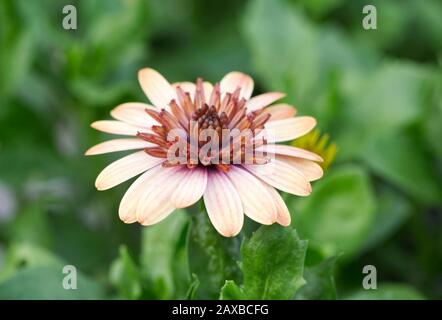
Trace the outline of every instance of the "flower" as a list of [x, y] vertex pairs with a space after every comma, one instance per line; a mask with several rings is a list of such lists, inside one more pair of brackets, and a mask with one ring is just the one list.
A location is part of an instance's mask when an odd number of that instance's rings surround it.
[[[137, 102], [121, 104], [110, 112], [114, 120], [95, 121], [91, 126], [100, 131], [112, 134], [131, 136], [100, 143], [87, 150], [86, 156], [128, 150], [139, 150], [110, 164], [97, 177], [95, 185], [98, 190], [106, 190], [141, 174], [128, 189], [120, 202], [119, 218], [126, 223], [138, 222], [144, 225], [151, 225], [161, 221], [178, 208], [183, 208], [193, 205], [202, 197], [209, 217], [216, 230], [222, 235], [228, 237], [237, 235], [241, 230], [245, 215], [259, 223], [268, 225], [276, 222], [287, 227], [291, 220], [289, 211], [282, 198], [276, 189], [296, 195], [307, 197], [312, 191], [310, 182], [319, 179], [324, 172], [316, 162], [321, 162], [323, 158], [313, 153], [296, 147], [268, 143], [290, 141], [304, 135], [315, 127], [316, 119], [306, 116], [296, 116], [296, 108], [287, 104], [271, 104], [285, 96], [278, 92], [268, 92], [251, 98], [254, 85], [252, 77], [240, 72], [231, 72], [224, 76], [220, 82], [214, 85], [199, 78], [196, 83], [184, 82], [171, 84], [155, 70], [146, 68], [139, 71], [138, 77], [141, 87], [153, 105]], [[267, 131], [272, 133], [270, 138], [266, 135]], [[225, 131], [229, 134], [225, 140]]]

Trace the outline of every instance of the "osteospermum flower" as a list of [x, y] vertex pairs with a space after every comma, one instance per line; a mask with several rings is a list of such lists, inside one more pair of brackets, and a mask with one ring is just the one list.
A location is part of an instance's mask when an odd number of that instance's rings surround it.
[[[272, 132], [271, 142], [290, 141], [308, 133], [316, 124], [315, 118], [305, 116], [296, 116], [296, 108], [287, 104], [271, 104], [285, 96], [280, 92], [271, 92], [252, 97], [254, 83], [251, 77], [239, 72], [228, 73], [215, 85], [198, 79], [195, 84], [190, 82], [170, 83], [154, 69], [146, 68], [139, 71], [138, 77], [141, 87], [153, 105], [135, 102], [119, 105], [110, 112], [114, 120], [95, 121], [91, 126], [97, 130], [112, 134], [131, 136], [101, 143], [89, 149], [85, 155], [93, 155], [128, 150], [139, 150], [112, 163], [99, 174], [95, 183], [97, 190], [106, 190], [141, 174], [128, 189], [122, 199], [119, 208], [119, 218], [126, 223], [138, 222], [144, 225], [152, 225], [164, 219], [176, 209], [191, 206], [203, 197], [208, 215], [215, 229], [224, 236], [235, 236], [241, 231], [245, 215], [259, 223], [268, 225], [276, 222], [286, 227], [292, 221], [287, 207], [276, 189], [300, 196], [308, 196], [312, 191], [310, 182], [320, 178], [324, 172], [316, 162], [322, 161], [321, 157], [309, 151], [286, 145], [270, 145], [262, 133], [267, 130]], [[181, 145], [190, 146], [193, 142], [197, 147], [197, 151], [187, 147], [178, 162], [170, 156], [176, 156], [183, 150], [171, 151], [172, 147], [177, 145], [177, 140], [170, 141], [169, 137], [173, 131], [177, 131]], [[210, 140], [212, 148], [202, 156], [198, 153], [208, 138], [203, 139], [201, 134], [205, 129], [220, 134]], [[226, 140], [239, 142], [238, 147], [222, 144], [225, 130], [238, 133]], [[251, 131], [238, 140], [238, 134]], [[252, 151], [252, 156], [247, 159], [246, 150]], [[245, 142], [251, 142], [248, 148], [243, 147]]]

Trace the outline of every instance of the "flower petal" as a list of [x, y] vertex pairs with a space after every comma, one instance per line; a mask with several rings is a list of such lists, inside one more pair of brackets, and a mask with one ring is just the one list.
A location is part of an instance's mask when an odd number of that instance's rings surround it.
[[245, 168], [270, 185], [280, 190], [299, 196], [306, 196], [310, 194], [312, 190], [310, 183], [303, 174], [292, 166], [278, 159], [273, 159], [271, 163], [264, 165], [244, 165]]
[[184, 208], [190, 206], [198, 201], [202, 197], [207, 185], [207, 168], [195, 168], [190, 170], [189, 170], [183, 179], [178, 185], [173, 193], [171, 197], [171, 201], [173, 205], [177, 208]]
[[226, 237], [232, 237], [238, 234], [242, 227], [244, 219], [243, 210], [240, 197], [239, 196], [233, 185], [224, 173], [217, 171], [211, 171], [209, 174], [206, 189], [204, 193], [204, 201], [209, 218], [217, 231], [222, 235]]
[[140, 197], [137, 208], [137, 219], [140, 224], [145, 225], [152, 225], [159, 222], [165, 218], [176, 209], [170, 200], [172, 194], [176, 188], [176, 186], [186, 174], [188, 169], [184, 169], [180, 167], [173, 167], [171, 168], [162, 168], [149, 182], [149, 183], [143, 191], [143, 195]]
[[152, 144], [146, 141], [140, 139], [134, 138], [127, 138], [123, 139], [115, 139], [106, 141], [98, 144], [88, 149], [84, 154], [88, 156], [109, 153], [119, 151], [131, 150], [136, 149], [143, 149], [147, 147], [152, 146]]
[[256, 150], [261, 152], [266, 151], [273, 154], [282, 155], [310, 160], [314, 161], [323, 162], [323, 159], [318, 155], [312, 152], [299, 148], [286, 145], [276, 144], [267, 144], [269, 145], [264, 145], [256, 149]]
[[278, 159], [286, 163], [296, 169], [300, 171], [308, 180], [309, 181], [314, 181], [320, 179], [323, 175], [323, 171], [321, 167], [321, 166], [314, 162], [309, 160], [291, 157], [285, 156], [277, 156], [277, 160]]
[[196, 86], [194, 83], [186, 81], [187, 82], [177, 82], [172, 84], [173, 87], [175, 88], [179, 86], [184, 92], [188, 92], [189, 93], [191, 98], [193, 99], [195, 93], [196, 87]]
[[291, 221], [291, 216], [286, 204], [278, 192], [273, 187], [263, 181], [261, 182], [271, 195], [272, 195], [274, 204], [276, 206], [277, 210], [277, 222], [283, 226], [287, 226], [290, 225]]
[[138, 103], [134, 102], [135, 103], [126, 103], [116, 106], [111, 112], [112, 117], [118, 120], [122, 121], [131, 125], [137, 126], [143, 128], [149, 128], [156, 123], [145, 111], [145, 109], [154, 109], [154, 107], [150, 105], [142, 103]]
[[170, 84], [161, 74], [154, 70], [150, 68], [144, 68], [139, 71], [138, 76], [139, 82], [144, 92], [151, 102], [155, 106], [159, 108], [167, 108], [172, 99], [176, 99], [176, 93]]
[[145, 193], [147, 186], [149, 186], [153, 179], [155, 178], [159, 171], [163, 169], [161, 165], [157, 165], [144, 173], [139, 177], [135, 181], [128, 189], [124, 195], [120, 203], [119, 210], [119, 216], [122, 221], [126, 223], [132, 223], [137, 221], [137, 217], [136, 210], [140, 199]]
[[277, 104], [270, 106], [265, 109], [265, 111], [271, 114], [271, 118], [268, 120], [271, 121], [280, 120], [290, 118], [295, 116], [297, 111], [296, 108], [288, 104]]
[[221, 93], [228, 93], [226, 92], [233, 93], [239, 86], [241, 89], [240, 94], [240, 98], [249, 99], [252, 94], [254, 86], [254, 82], [252, 78], [248, 75], [238, 71], [234, 71], [225, 75], [221, 81], [220, 84]]
[[273, 202], [273, 197], [263, 186], [260, 180], [252, 174], [245, 170], [235, 166], [231, 166], [227, 174], [228, 177], [235, 187], [240, 197], [243, 206], [244, 212], [248, 217], [259, 223], [268, 225], [274, 223], [277, 219], [277, 209]]
[[113, 187], [147, 170], [164, 161], [166, 159], [152, 157], [143, 151], [140, 151], [126, 156], [112, 163], [102, 170], [95, 181], [95, 185], [98, 190], [105, 190]]
[[246, 103], [246, 107], [248, 112], [257, 110], [263, 108], [280, 99], [286, 96], [285, 95], [284, 93], [276, 92], [269, 92], [259, 95], [258, 95], [252, 98]]
[[304, 135], [310, 131], [316, 126], [316, 122], [315, 118], [307, 116], [302, 116], [281, 120], [272, 121], [265, 124], [265, 127], [272, 138], [272, 141], [277, 142], [286, 141], [295, 139]]
[[207, 101], [209, 101], [213, 90], [213, 86], [210, 82], [204, 81], [203, 84], [205, 99]]
[[96, 121], [91, 124], [91, 127], [99, 131], [100, 131], [112, 134], [123, 135], [135, 136], [138, 132], [142, 132], [147, 130], [146, 129], [130, 125], [124, 122], [112, 120], [99, 120], [101, 121]]

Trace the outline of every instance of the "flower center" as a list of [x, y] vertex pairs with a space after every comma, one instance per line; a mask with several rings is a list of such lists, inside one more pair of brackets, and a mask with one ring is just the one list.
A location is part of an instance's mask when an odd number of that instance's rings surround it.
[[232, 164], [261, 164], [269, 161], [265, 153], [257, 152], [257, 148], [267, 142], [263, 133], [264, 125], [269, 119], [271, 115], [262, 109], [247, 112], [247, 100], [240, 97], [240, 86], [234, 92], [221, 94], [219, 83], [215, 85], [210, 96], [206, 96], [203, 82], [200, 77], [196, 83], [193, 96], [179, 86], [176, 87], [177, 100], [171, 100], [168, 107], [159, 111], [149, 109], [145, 110], [159, 125], [153, 125], [150, 132], [139, 132], [136, 136], [155, 145], [144, 149], [151, 156], [168, 159], [163, 162], [163, 166], [187, 165], [188, 168], [193, 168], [199, 165], [206, 166], [214, 166], [226, 172]]

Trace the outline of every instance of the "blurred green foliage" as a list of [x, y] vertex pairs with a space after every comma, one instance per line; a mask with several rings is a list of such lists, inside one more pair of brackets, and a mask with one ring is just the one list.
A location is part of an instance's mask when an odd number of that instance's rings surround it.
[[[84, 0], [70, 1], [40, 0], [2, 0], [0, 8], [0, 298], [127, 299], [221, 298], [316, 299], [405, 299], [442, 298], [442, 40], [442, 3], [436, 0], [372, 1], [378, 12], [377, 30], [364, 30], [361, 24], [364, 1], [324, 0], [227, 0], [222, 3], [199, 0]], [[286, 101], [295, 105], [300, 114], [316, 116], [320, 128], [337, 146], [337, 158], [322, 180], [314, 183], [312, 196], [303, 199], [284, 195], [292, 215], [290, 228], [259, 226], [247, 219], [242, 234], [232, 240], [218, 235], [199, 208], [177, 212], [155, 227], [127, 226], [118, 220], [117, 207], [127, 184], [105, 192], [96, 192], [93, 182], [99, 170], [119, 155], [85, 158], [82, 153], [90, 146], [108, 137], [89, 128], [91, 121], [109, 117], [108, 112], [119, 103], [130, 101], [146, 101], [137, 83], [136, 70], [146, 66], [154, 67], [172, 81], [193, 80], [199, 75], [214, 83], [230, 70], [248, 72], [255, 78], [256, 92], [275, 90], [288, 92]], [[62, 269], [67, 263], [78, 267], [78, 290], [65, 290], [61, 287]], [[377, 266], [378, 290], [362, 290], [362, 267], [368, 264]], [[76, 5], [78, 17], [78, 30], [64, 30], [62, 8], [67, 4]]]

